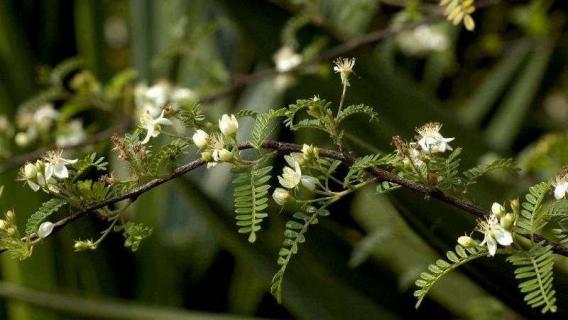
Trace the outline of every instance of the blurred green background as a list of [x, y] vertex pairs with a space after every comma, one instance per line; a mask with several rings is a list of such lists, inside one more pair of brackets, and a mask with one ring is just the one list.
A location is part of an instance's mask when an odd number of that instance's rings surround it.
[[[286, 216], [272, 211], [258, 242], [251, 246], [235, 229], [231, 209], [232, 195], [228, 170], [210, 170], [201, 170], [144, 195], [135, 204], [134, 218], [154, 227], [154, 233], [134, 255], [122, 246], [120, 235], [112, 235], [97, 251], [73, 253], [72, 240], [84, 234], [94, 234], [104, 226], [91, 217], [78, 222], [37, 247], [31, 260], [20, 262], [1, 256], [0, 319], [194, 319], [239, 318], [357, 319], [467, 319], [568, 318], [568, 262], [560, 257], [555, 281], [560, 312], [544, 317], [524, 305], [509, 266], [502, 258], [480, 260], [455, 273], [437, 285], [418, 311], [414, 309], [413, 281], [437, 256], [454, 246], [456, 237], [471, 229], [474, 222], [467, 214], [400, 189], [385, 197], [370, 187], [333, 206], [331, 216], [309, 232], [307, 242], [291, 265], [285, 280], [283, 304], [279, 306], [268, 292]], [[523, 194], [530, 185], [556, 174], [568, 160], [568, 38], [565, 1], [484, 1], [485, 7], [474, 14], [477, 27], [474, 33], [449, 25], [440, 17], [433, 20], [446, 37], [446, 47], [421, 53], [404, 46], [399, 34], [348, 53], [357, 58], [356, 75], [351, 81], [348, 103], [372, 105], [380, 115], [380, 122], [371, 125], [364, 119], [351, 120], [347, 146], [360, 154], [391, 150], [390, 139], [394, 134], [411, 139], [415, 127], [429, 121], [442, 121], [444, 136], [457, 137], [453, 145], [464, 147], [464, 167], [497, 157], [518, 158], [523, 169], [523, 176], [492, 175], [474, 188], [473, 199], [481, 206]], [[79, 56], [102, 82], [125, 68], [134, 68], [150, 84], [162, 78], [193, 89], [202, 97], [221, 91], [236, 78], [273, 67], [273, 54], [284, 45], [293, 46], [308, 57], [374, 30], [389, 28], [402, 12], [413, 19], [437, 11], [434, 1], [323, 0], [317, 1], [148, 0], [66, 1], [1, 0], [0, 5], [0, 111], [12, 119], [19, 105], [41, 89], [40, 75], [44, 66], [53, 66], [67, 58]], [[340, 93], [339, 78], [331, 72], [330, 60], [295, 75], [285, 88], [272, 76], [245, 86], [212, 103], [204, 103], [204, 110], [213, 117], [246, 108], [262, 111], [316, 95], [335, 101]], [[16, 169], [0, 176], [6, 188], [0, 208], [15, 208], [17, 213], [30, 214], [45, 199], [14, 181]], [[281, 140], [327, 144], [323, 137], [308, 131], [294, 135], [283, 129], [274, 137]]]

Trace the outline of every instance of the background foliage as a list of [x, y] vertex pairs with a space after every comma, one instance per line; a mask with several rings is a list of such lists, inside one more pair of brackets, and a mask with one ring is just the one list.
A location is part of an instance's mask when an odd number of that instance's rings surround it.
[[[414, 310], [413, 281], [432, 261], [454, 247], [456, 237], [473, 226], [472, 218], [435, 201], [427, 202], [404, 189], [380, 196], [371, 187], [333, 205], [331, 218], [322, 220], [311, 232], [295, 262], [288, 267], [281, 306], [268, 293], [286, 218], [272, 211], [264, 223], [265, 231], [254, 246], [235, 231], [232, 204], [233, 188], [228, 170], [200, 171], [142, 196], [131, 213], [139, 221], [154, 227], [153, 235], [134, 254], [122, 246], [122, 238], [114, 234], [96, 251], [74, 253], [69, 243], [80, 234], [102, 229], [95, 219], [83, 219], [37, 248], [33, 258], [20, 263], [2, 255], [0, 294], [3, 300], [0, 319], [166, 319], [248, 317], [325, 319], [364, 318], [389, 319], [422, 317], [488, 319], [543, 317], [524, 305], [511, 272], [502, 271], [514, 267], [500, 258], [471, 263], [433, 288], [418, 310]], [[428, 121], [444, 122], [444, 132], [466, 150], [462, 154], [465, 168], [498, 156], [518, 159], [523, 169], [522, 179], [496, 174], [472, 187], [471, 197], [486, 208], [494, 201], [519, 195], [536, 182], [556, 174], [568, 160], [566, 149], [568, 102], [566, 11], [561, 1], [495, 1], [475, 12], [476, 31], [472, 33], [444, 22], [439, 25], [449, 33], [450, 44], [445, 50], [421, 54], [403, 52], [396, 37], [351, 52], [358, 60], [347, 101], [374, 106], [380, 121], [371, 125], [365, 117], [350, 117], [345, 142], [360, 154], [388, 150], [392, 135], [412, 137], [414, 128]], [[18, 106], [40, 90], [45, 68], [79, 55], [102, 82], [130, 66], [149, 83], [165, 78], [205, 95], [218, 92], [239, 76], [271, 68], [273, 55], [284, 44], [315, 52], [375, 30], [389, 28], [396, 13], [406, 9], [411, 15], [420, 1], [328, 0], [314, 1], [206, 0], [30, 1], [0, 1], [0, 111], [12, 119]], [[338, 99], [339, 80], [325, 63], [295, 75], [294, 82], [283, 91], [273, 76], [254, 83], [203, 107], [213, 117], [247, 108], [261, 112], [318, 94], [326, 100]], [[16, 211], [30, 214], [46, 199], [14, 181], [16, 170], [4, 172], [0, 179], [5, 188], [0, 209], [16, 204]], [[559, 312], [548, 317], [568, 317], [567, 266], [566, 258], [558, 260], [555, 278]], [[325, 136], [300, 130], [293, 133], [275, 128], [273, 136], [300, 143], [310, 139], [326, 144]], [[109, 153], [109, 146], [102, 142], [93, 148], [100, 153]], [[422, 0], [425, 16], [436, 4]]]

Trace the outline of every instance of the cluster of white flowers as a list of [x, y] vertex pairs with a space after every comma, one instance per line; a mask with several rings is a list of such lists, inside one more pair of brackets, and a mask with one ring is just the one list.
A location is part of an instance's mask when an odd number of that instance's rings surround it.
[[301, 166], [305, 160], [309, 159], [317, 154], [317, 150], [312, 146], [304, 145], [303, 148], [302, 153], [292, 153], [284, 157], [288, 165], [283, 168], [283, 172], [281, 176], [278, 176], [278, 181], [283, 188], [277, 187], [273, 193], [273, 198], [276, 203], [282, 206], [284, 205], [293, 198], [290, 192], [298, 189], [300, 185], [307, 189], [307, 190], [314, 191], [318, 183], [317, 178], [307, 175], [302, 174]]
[[76, 159], [70, 160], [61, 157], [62, 153], [60, 152], [49, 152], [44, 158], [33, 163], [28, 163], [20, 170], [19, 179], [25, 182], [33, 191], [37, 191], [41, 189], [47, 190], [51, 192], [58, 193], [59, 191], [57, 187], [57, 180], [63, 180], [69, 178], [69, 171], [66, 166], [71, 164], [75, 164], [78, 160]]
[[498, 244], [504, 246], [509, 246], [514, 243], [513, 237], [511, 232], [514, 224], [514, 215], [511, 213], [507, 213], [505, 208], [501, 204], [494, 202], [491, 208], [491, 214], [485, 219], [479, 221], [476, 230], [484, 234], [484, 238], [481, 243], [479, 243], [467, 235], [459, 237], [457, 241], [461, 245], [467, 248], [486, 245], [490, 256], [494, 256], [497, 250]]
[[233, 158], [233, 152], [228, 150], [226, 141], [236, 142], [236, 135], [239, 125], [237, 118], [233, 115], [224, 114], [218, 122], [219, 128], [221, 134], [215, 134], [211, 136], [205, 131], [200, 129], [196, 131], [192, 137], [193, 142], [201, 151], [201, 160], [208, 162], [206, 167], [210, 168], [214, 166], [219, 162], [230, 162]]
[[146, 130], [146, 135], [142, 142], [143, 144], [147, 143], [150, 139], [159, 136], [161, 130], [161, 126], [166, 125], [173, 125], [173, 122], [165, 117], [165, 108], [167, 107], [174, 111], [179, 110], [179, 104], [183, 101], [191, 101], [196, 99], [196, 95], [191, 89], [172, 86], [169, 82], [162, 80], [149, 87], [145, 83], [138, 84], [135, 90], [135, 104], [137, 108], [138, 119], [142, 128]]
[[77, 119], [69, 122], [64, 126], [56, 132], [56, 145], [59, 147], [67, 147], [76, 145], [84, 141], [87, 136], [83, 126], [83, 122]]
[[[56, 122], [60, 118], [60, 114], [54, 107], [53, 103], [46, 103], [32, 110], [27, 109], [20, 112], [17, 117], [16, 121], [19, 131], [15, 136], [15, 143], [21, 147], [25, 147], [39, 139], [44, 140], [55, 126]], [[55, 133], [55, 141], [57, 146], [61, 147], [65, 147], [78, 144], [86, 139], [86, 134], [81, 120], [75, 119], [63, 124]]]
[[46, 134], [50, 128], [51, 129], [55, 122], [59, 117], [59, 112], [55, 110], [54, 106], [49, 102], [38, 107], [34, 110], [25, 110], [19, 113], [17, 117], [17, 125], [20, 130], [15, 137], [16, 144], [20, 146], [26, 146], [33, 142], [38, 138], [40, 134]]
[[179, 104], [183, 101], [191, 101], [196, 99], [196, 94], [191, 90], [192, 89], [172, 86], [167, 80], [160, 80], [155, 84], [148, 87], [145, 83], [141, 83], [136, 86], [134, 94], [135, 102], [138, 112], [138, 116], [141, 117], [146, 114], [153, 118], [157, 118], [166, 106], [170, 106], [174, 111], [179, 109]]
[[433, 52], [446, 50], [449, 45], [449, 38], [447, 33], [443, 26], [439, 25], [422, 25], [410, 30], [402, 32], [396, 37], [396, 41], [401, 50], [406, 54], [414, 56], [417, 55], [424, 55]]
[[513, 239], [511, 231], [514, 223], [514, 217], [512, 213], [507, 213], [504, 207], [498, 203], [493, 203], [491, 210], [491, 215], [486, 219], [479, 222], [478, 230], [484, 234], [484, 238], [480, 245], [486, 245], [490, 256], [494, 256], [497, 249], [497, 244], [504, 246], [509, 246], [513, 243]]

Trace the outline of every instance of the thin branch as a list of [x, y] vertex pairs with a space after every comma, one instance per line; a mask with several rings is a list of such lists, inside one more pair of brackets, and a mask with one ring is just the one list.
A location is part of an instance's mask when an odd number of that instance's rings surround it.
[[[97, 210], [121, 201], [127, 200], [134, 202], [141, 195], [165, 183], [200, 167], [206, 163], [202, 159], [197, 159], [177, 168], [171, 173], [164, 177], [154, 179], [139, 187], [134, 189], [123, 195], [117, 196], [89, 206], [66, 217], [54, 223], [54, 228], [53, 232], [57, 232], [70, 223]], [[449, 195], [434, 187], [425, 185], [405, 179], [392, 172], [377, 167], [367, 168], [367, 172], [380, 182], [387, 181], [401, 186], [412, 191], [437, 199], [449, 205], [462, 210], [476, 217], [480, 218], [489, 214], [489, 212], [468, 201]], [[276, 151], [281, 154], [288, 154], [292, 152], [302, 152], [302, 145], [268, 140], [262, 142], [262, 148]], [[345, 166], [350, 166], [354, 163], [355, 159], [350, 153], [343, 152], [325, 149], [319, 149], [319, 156], [329, 158], [341, 161]], [[554, 253], [568, 257], [568, 248], [558, 244], [549, 243], [553, 246]], [[241, 144], [238, 149], [244, 150], [253, 148], [250, 144]], [[535, 236], [535, 241], [547, 241], [542, 236]], [[31, 240], [36, 240], [38, 236], [32, 235]]]

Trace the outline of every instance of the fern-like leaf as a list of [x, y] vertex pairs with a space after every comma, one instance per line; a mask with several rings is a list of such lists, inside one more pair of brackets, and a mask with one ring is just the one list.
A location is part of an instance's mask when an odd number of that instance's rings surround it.
[[43, 203], [41, 207], [33, 214], [29, 217], [26, 223], [25, 230], [25, 235], [29, 236], [36, 232], [42, 222], [51, 215], [58, 211], [61, 207], [68, 203], [67, 201], [62, 199], [57, 198], [53, 198]]
[[302, 212], [297, 212], [292, 215], [294, 219], [290, 219], [286, 224], [286, 228], [284, 234], [285, 238], [282, 246], [278, 254], [279, 256], [277, 262], [280, 268], [273, 276], [270, 291], [275, 298], [279, 304], [282, 300], [282, 285], [287, 267], [290, 262], [292, 257], [298, 253], [298, 248], [300, 244], [305, 242], [305, 236], [310, 226], [318, 223], [318, 216], [329, 216], [329, 211], [325, 209], [319, 208], [308, 214], [308, 215]]
[[553, 269], [554, 259], [551, 245], [544, 246], [536, 245], [528, 251], [512, 255], [506, 259], [517, 267], [515, 271], [515, 278], [521, 280], [519, 287], [521, 293], [525, 294], [524, 301], [533, 308], [537, 308], [542, 307], [541, 312], [557, 312], [555, 292], [553, 288]]
[[372, 107], [365, 105], [351, 105], [342, 110], [337, 116], [337, 122], [340, 123], [350, 116], [358, 114], [363, 114], [368, 116], [369, 117], [369, 121], [372, 121], [379, 117], [377, 113], [376, 113]]
[[464, 182], [466, 187], [472, 184], [476, 183], [477, 179], [490, 172], [495, 170], [504, 169], [509, 169], [516, 173], [519, 169], [516, 163], [513, 159], [499, 159], [485, 164], [481, 164], [475, 167], [469, 169], [463, 172], [463, 176], [466, 178]]
[[156, 175], [160, 173], [160, 169], [164, 167], [168, 167], [175, 163], [177, 159], [190, 145], [188, 141], [184, 139], [176, 139], [161, 148], [157, 153], [153, 154], [147, 166], [149, 170], [148, 171], [150, 175]]
[[258, 150], [261, 146], [262, 142], [270, 132], [270, 128], [269, 126], [271, 121], [277, 118], [285, 115], [286, 109], [282, 108], [280, 109], [272, 109], [266, 113], [261, 114], [257, 115], [256, 119], [251, 135], [249, 143]]
[[236, 118], [240, 119], [241, 118], [247, 117], [255, 119], [257, 117], [258, 113], [256, 111], [248, 109], [244, 109], [240, 110], [235, 114]]
[[348, 185], [353, 182], [354, 178], [356, 180], [360, 180], [360, 175], [363, 174], [365, 169], [377, 166], [394, 164], [393, 163], [396, 159], [396, 155], [394, 154], [380, 155], [382, 154], [370, 154], [357, 159], [355, 161], [350, 167], [348, 172], [344, 179], [344, 188]]
[[524, 235], [528, 235], [532, 238], [535, 233], [544, 226], [545, 222], [544, 215], [541, 215], [539, 210], [547, 193], [550, 188], [550, 184], [547, 182], [542, 182], [529, 188], [529, 193], [525, 196], [525, 200], [522, 204], [521, 211], [515, 225], [515, 232]]
[[241, 172], [236, 172], [233, 181], [235, 185], [234, 194], [234, 204], [238, 229], [238, 233], [245, 233], [249, 234], [248, 241], [252, 243], [256, 241], [256, 234], [261, 228], [261, 224], [264, 218], [267, 217], [266, 209], [268, 206], [268, 193], [270, 186], [267, 182], [271, 179], [270, 173], [273, 166], [267, 166], [261, 167], [258, 163], [247, 168]]
[[454, 251], [448, 251], [446, 255], [448, 260], [438, 259], [435, 263], [428, 266], [428, 271], [420, 273], [420, 278], [415, 281], [415, 285], [419, 288], [414, 293], [414, 295], [417, 299], [416, 308], [418, 308], [425, 297], [434, 284], [451, 271], [466, 263], [467, 263], [473, 260], [487, 255], [487, 252], [485, 248], [466, 248], [457, 244]]

